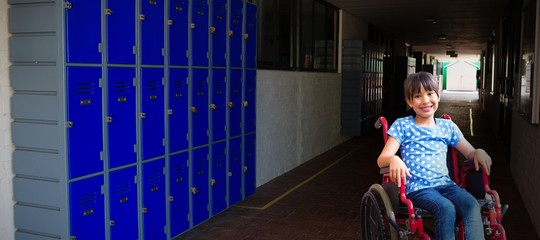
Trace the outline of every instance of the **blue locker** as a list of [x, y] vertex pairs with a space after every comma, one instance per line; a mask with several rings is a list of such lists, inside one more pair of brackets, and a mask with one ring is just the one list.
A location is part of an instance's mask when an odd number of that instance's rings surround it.
[[191, 193], [192, 191], [193, 214], [192, 218], [193, 222], [193, 226], [197, 225], [209, 218], [209, 177], [208, 173], [209, 169], [208, 156], [209, 152], [208, 147], [205, 147], [193, 150], [192, 154], [192, 180]]
[[167, 237], [165, 229], [166, 223], [166, 199], [164, 167], [165, 167], [163, 158], [159, 160], [143, 163], [142, 167], [143, 197], [143, 219], [144, 239], [166, 239]]
[[164, 65], [164, 59], [163, 53], [164, 47], [164, 30], [165, 26], [164, 9], [164, 0], [149, 0], [145, 1], [141, 1], [141, 13], [139, 16], [141, 31], [140, 35], [141, 37], [141, 47], [140, 51], [141, 55], [141, 63], [144, 65]]
[[192, 20], [191, 24], [192, 36], [191, 52], [192, 62], [192, 66], [208, 66], [208, 46], [209, 30], [208, 7], [207, 0], [193, 0], [192, 3], [192, 14], [191, 12]]
[[229, 178], [228, 187], [228, 194], [229, 206], [231, 206], [243, 199], [242, 198], [242, 140], [241, 136], [236, 138], [230, 139], [229, 143], [228, 156], [228, 174]]
[[149, 159], [155, 157], [164, 155], [165, 151], [164, 142], [164, 93], [163, 82], [164, 70], [160, 68], [141, 68], [141, 86], [142, 90], [141, 99], [141, 107], [142, 111], [140, 115], [142, 124], [142, 152], [143, 160]]
[[65, 4], [65, 17], [66, 45], [66, 62], [71, 63], [101, 63], [101, 53], [100, 49], [101, 39], [101, 0], [71, 0]]
[[103, 119], [102, 110], [102, 94], [100, 86], [101, 72], [101, 68], [87, 67], [67, 67], [67, 76], [68, 100], [67, 104], [68, 134], [68, 157], [70, 174], [70, 178], [74, 178], [101, 171], [103, 170], [103, 163], [101, 158], [101, 154], [103, 147], [103, 140], [102, 123]]
[[171, 0], [169, 8], [169, 18], [170, 18], [168, 22], [169, 26], [169, 64], [179, 66], [188, 66], [188, 37], [187, 39], [189, 28], [188, 22], [189, 16], [189, 0]]
[[137, 171], [136, 167], [123, 168], [125, 169], [112, 172], [109, 175], [109, 181], [110, 205], [109, 209], [110, 213], [110, 218], [109, 222], [111, 239], [138, 239], [138, 220], [137, 191], [136, 179]]
[[244, 166], [243, 170], [244, 174], [244, 194], [245, 194], [244, 198], [247, 198], [255, 193], [256, 185], [255, 173], [256, 173], [255, 157], [256, 147], [256, 134], [248, 134], [250, 135], [245, 135], [244, 140], [245, 149], [244, 154]]
[[229, 89], [229, 99], [227, 104], [229, 109], [229, 136], [232, 137], [237, 136], [241, 134], [242, 106], [242, 70], [230, 70]]
[[256, 5], [246, 3], [246, 19], [245, 24], [246, 24], [245, 28], [246, 34], [244, 37], [245, 43], [245, 53], [244, 51], [245, 59], [245, 68], [251, 68], [255, 69], [257, 61], [256, 52], [257, 52], [256, 45], [257, 40], [256, 39], [257, 13], [257, 9]]
[[188, 69], [181, 69], [171, 68], [169, 74], [169, 112], [168, 110], [169, 118], [169, 151], [174, 152], [186, 149], [188, 148], [189, 141], [188, 136], [189, 127], [188, 122], [189, 115], [188, 114], [188, 87], [187, 83], [188, 79]]
[[135, 72], [135, 68], [108, 68], [108, 102], [107, 107], [108, 115], [107, 119], [108, 125], [109, 168], [113, 168], [136, 162], [137, 157], [135, 149], [136, 141], [136, 91], [134, 86]]
[[192, 105], [191, 109], [192, 115], [192, 133], [191, 137], [193, 142], [192, 143], [193, 147], [208, 144], [208, 132], [209, 124], [208, 113], [209, 109], [208, 98], [208, 70], [194, 69], [192, 75]]
[[212, 111], [212, 142], [218, 141], [222, 140], [226, 138], [226, 70], [222, 69], [212, 69], [212, 82], [211, 80], [212, 88], [212, 103], [210, 104]]
[[212, 57], [212, 66], [226, 66], [226, 52], [227, 30], [227, 10], [226, 6], [227, 2], [226, 0], [214, 0], [212, 3], [211, 26], [210, 31], [211, 35]]
[[227, 188], [226, 179], [227, 181], [226, 175], [227, 155], [226, 151], [227, 149], [225, 140], [224, 142], [214, 143], [212, 146], [211, 168], [212, 168], [211, 178], [212, 214], [215, 215], [220, 212], [224, 210], [227, 206], [227, 196], [226, 192]]
[[229, 39], [229, 48], [230, 46], [229, 55], [229, 67], [242, 67], [242, 56], [243, 32], [242, 28], [243, 24], [243, 0], [230, 0], [230, 28], [228, 33]]
[[245, 99], [243, 104], [244, 110], [244, 133], [255, 132], [256, 128], [256, 113], [255, 109], [256, 101], [255, 103], [256, 97], [256, 70], [245, 70], [245, 86], [244, 91], [245, 91], [244, 95]]
[[189, 159], [189, 152], [185, 152], [170, 156], [169, 173], [169, 178], [170, 194], [169, 198], [170, 204], [170, 225], [171, 237], [174, 237], [188, 230], [190, 226], [189, 213], [189, 199], [190, 195], [189, 188], [189, 169], [188, 165]]
[[105, 234], [104, 197], [101, 190], [104, 180], [102, 175], [98, 175], [90, 178], [69, 183], [70, 207], [70, 233], [71, 239], [86, 240], [105, 239]]
[[135, 55], [134, 48], [136, 43], [135, 38], [136, 25], [135, 18], [135, 2], [132, 0], [108, 0], [107, 3], [106, 17], [107, 25], [107, 62], [111, 64], [135, 64]]

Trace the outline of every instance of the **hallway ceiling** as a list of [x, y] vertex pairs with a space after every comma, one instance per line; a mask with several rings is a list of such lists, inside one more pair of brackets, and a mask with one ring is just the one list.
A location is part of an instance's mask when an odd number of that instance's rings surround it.
[[[420, 51], [430, 54], [446, 54], [447, 45], [451, 45], [459, 56], [470, 54], [479, 55], [496, 26], [498, 22], [505, 13], [509, 0], [433, 0], [429, 1], [425, 0], [326, 0], [330, 3], [374, 26], [389, 35], [412, 45], [414, 51]], [[447, 40], [440, 40], [439, 35], [446, 35]]]

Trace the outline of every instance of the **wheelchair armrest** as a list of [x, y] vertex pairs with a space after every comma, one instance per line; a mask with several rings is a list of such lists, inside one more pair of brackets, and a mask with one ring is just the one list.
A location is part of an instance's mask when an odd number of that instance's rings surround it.
[[380, 168], [380, 174], [385, 174], [389, 173], [389, 167], [382, 167], [384, 168]]

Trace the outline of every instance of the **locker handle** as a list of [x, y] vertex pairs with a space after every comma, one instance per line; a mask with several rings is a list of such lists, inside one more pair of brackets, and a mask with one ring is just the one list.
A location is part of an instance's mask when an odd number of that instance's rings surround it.
[[93, 209], [89, 209], [83, 212], [83, 216], [88, 216], [92, 214], [93, 214]]
[[159, 188], [157, 186], [152, 188], [151, 187], [151, 192], [155, 192], [158, 191]]
[[245, 101], [244, 100], [243, 105], [245, 108], [248, 107], [248, 101]]
[[213, 187], [216, 185], [216, 180], [215, 179], [211, 179], [210, 185]]
[[233, 108], [234, 107], [234, 103], [232, 102], [228, 102], [227, 105], [229, 108]]
[[106, 9], [105, 10], [105, 15], [111, 15], [112, 14], [112, 10], [108, 8]]
[[210, 107], [212, 110], [217, 110], [217, 108], [218, 108], [216, 104], [211, 104]]
[[197, 194], [198, 193], [198, 189], [196, 187], [192, 187], [191, 191], [192, 191], [193, 194]]
[[191, 107], [191, 111], [194, 113], [198, 113], [198, 109], [195, 107]]
[[210, 32], [211, 34], [215, 34], [216, 32], [216, 28], [214, 27], [210, 27]]
[[121, 198], [119, 202], [122, 203], [126, 203], [128, 201], [128, 197], [123, 197], [125, 198]]

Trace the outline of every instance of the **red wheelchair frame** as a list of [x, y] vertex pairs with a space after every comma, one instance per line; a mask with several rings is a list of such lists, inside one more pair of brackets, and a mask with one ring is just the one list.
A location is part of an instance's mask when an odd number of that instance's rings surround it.
[[[363, 240], [380, 239], [420, 239], [425, 240], [431, 237], [425, 232], [423, 217], [432, 217], [429, 212], [414, 207], [412, 202], [406, 196], [404, 183], [398, 188], [395, 184], [391, 182], [388, 172], [388, 168], [381, 168], [382, 180], [382, 184], [373, 184], [363, 197], [361, 207], [361, 232]], [[489, 177], [482, 168], [482, 183], [484, 198], [478, 200], [482, 210], [482, 219], [484, 226], [484, 232], [486, 239], [499, 240], [506, 240], [506, 234], [504, 228], [501, 224], [503, 216], [508, 209], [508, 205], [501, 206], [500, 199], [497, 191], [493, 190], [489, 187]], [[463, 188], [467, 188], [467, 171], [475, 171], [474, 162], [470, 160], [464, 162], [459, 170], [457, 154], [455, 148], [449, 147], [449, 153], [448, 164], [451, 175], [451, 178], [455, 181], [457, 185]], [[380, 117], [375, 124], [375, 128], [380, 129], [381, 127], [385, 144], [387, 140], [388, 121], [383, 117]], [[463, 222], [457, 224], [456, 239], [464, 239]], [[443, 118], [450, 120], [450, 116], [444, 113]]]

